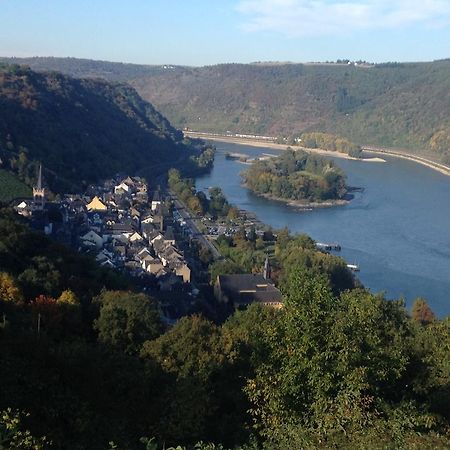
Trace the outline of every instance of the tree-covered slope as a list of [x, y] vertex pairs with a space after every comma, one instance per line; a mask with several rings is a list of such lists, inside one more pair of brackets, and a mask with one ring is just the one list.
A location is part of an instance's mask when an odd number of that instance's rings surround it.
[[49, 68], [56, 69], [78, 76], [99, 76], [113, 80], [128, 81], [147, 100], [152, 102], [177, 126], [186, 126], [196, 130], [219, 132], [229, 131], [275, 135], [286, 135], [308, 131], [323, 131], [337, 133], [358, 143], [409, 148], [415, 150], [435, 152], [438, 157], [446, 153], [450, 146], [450, 59], [428, 63], [386, 64], [363, 66], [328, 64], [229, 64], [197, 68], [142, 66], [73, 59], [43, 58], [31, 58], [19, 61], [37, 69]]
[[[88, 450], [123, 449], [138, 450], [168, 448], [180, 444], [189, 449], [267, 450], [272, 449], [448, 449], [450, 417], [450, 318], [437, 320], [423, 299], [416, 300], [411, 319], [401, 301], [391, 301], [356, 286], [343, 261], [332, 255], [317, 252], [314, 241], [304, 235], [294, 236], [280, 229], [273, 244], [275, 257], [280, 262], [279, 283], [285, 307], [278, 310], [257, 303], [218, 324], [198, 315], [186, 316], [167, 329], [162, 323], [157, 298], [125, 289], [132, 286], [117, 273], [97, 266], [93, 258], [77, 254], [29, 228], [14, 212], [0, 209], [0, 448], [23, 450], [71, 449]], [[243, 256], [249, 242], [236, 235], [231, 240]], [[31, 437], [46, 436], [52, 445], [32, 445]], [[195, 445], [197, 441], [212, 442], [218, 445]], [[13, 417], [23, 411], [20, 425]], [[174, 302], [183, 294], [172, 291]], [[20, 434], [26, 428], [31, 436]]]
[[97, 79], [76, 79], [57, 73], [40, 73], [16, 66], [0, 68], [0, 154], [5, 166], [17, 172], [23, 180], [31, 182], [37, 161], [44, 163], [46, 179], [55, 186], [67, 188], [74, 186], [80, 188], [83, 182], [88, 183], [121, 172], [133, 173], [163, 166], [188, 155], [188, 150], [181, 142], [182, 136], [152, 105], [141, 99], [135, 90], [126, 84], [119, 84]]
[[15, 198], [22, 197], [27, 197], [31, 195], [31, 189], [17, 178], [14, 174], [0, 168], [0, 203], [7, 203]]

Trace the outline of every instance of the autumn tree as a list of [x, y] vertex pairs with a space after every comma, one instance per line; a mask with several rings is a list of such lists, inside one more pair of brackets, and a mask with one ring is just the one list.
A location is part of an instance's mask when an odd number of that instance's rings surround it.
[[46, 437], [36, 437], [28, 430], [23, 428], [23, 417], [28, 415], [9, 408], [0, 412], [0, 449], [17, 450], [43, 450], [51, 447], [51, 444]]
[[62, 304], [74, 306], [78, 306], [80, 303], [79, 299], [77, 297], [74, 292], [69, 289], [65, 290], [65, 292], [64, 290], [58, 298], [57, 301], [58, 304]]
[[23, 299], [23, 294], [22, 296], [21, 290], [16, 281], [12, 276], [5, 272], [0, 272], [0, 300], [6, 301], [19, 302]]
[[414, 302], [412, 308], [412, 316], [413, 320], [423, 325], [427, 325], [436, 320], [436, 318], [433, 312], [424, 298], [418, 297]]

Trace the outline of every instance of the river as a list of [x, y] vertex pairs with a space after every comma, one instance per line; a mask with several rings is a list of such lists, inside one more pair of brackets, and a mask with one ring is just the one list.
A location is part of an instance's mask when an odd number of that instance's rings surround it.
[[255, 213], [261, 221], [275, 228], [288, 227], [292, 232], [306, 233], [319, 242], [338, 242], [342, 247], [340, 254], [348, 263], [359, 264], [361, 271], [357, 274], [361, 282], [373, 292], [384, 291], [389, 299], [404, 297], [408, 308], [417, 296], [425, 297], [433, 310], [440, 317], [450, 314], [450, 177], [446, 176], [413, 162], [386, 156], [386, 163], [372, 163], [334, 158], [336, 164], [346, 172], [349, 186], [364, 187], [364, 192], [356, 193], [354, 199], [345, 206], [301, 212], [282, 203], [267, 200], [256, 196], [240, 185], [240, 172], [246, 168], [242, 163], [225, 159], [225, 152], [237, 152], [255, 156], [263, 154], [278, 154], [277, 150], [218, 142], [215, 164], [210, 174], [198, 178], [196, 184], [198, 189], [206, 189], [211, 186], [220, 186], [230, 202], [238, 207]]

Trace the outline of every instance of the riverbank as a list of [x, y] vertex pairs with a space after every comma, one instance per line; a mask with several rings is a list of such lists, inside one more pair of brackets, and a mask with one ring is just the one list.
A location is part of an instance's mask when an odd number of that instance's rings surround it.
[[450, 176], [450, 167], [440, 163], [424, 158], [420, 156], [413, 155], [399, 151], [373, 147], [362, 147], [364, 152], [375, 154], [391, 156], [393, 157], [407, 160], [412, 161], [427, 167], [447, 176]]
[[[364, 153], [383, 155], [390, 156], [415, 162], [450, 177], [450, 166], [445, 165], [420, 156], [418, 156], [400, 151], [383, 148], [364, 146], [362, 148]], [[185, 132], [187, 136], [195, 137], [210, 140], [262, 148], [271, 148], [279, 150], [286, 150], [287, 146], [283, 144], [277, 144], [270, 141], [247, 138], [239, 138], [203, 133]], [[311, 153], [321, 154], [320, 155], [364, 162], [376, 162], [380, 163], [387, 161], [382, 158], [377, 157], [369, 158], [355, 158], [342, 153], [317, 149], [313, 149], [295, 146], [294, 148], [299, 148]]]
[[[230, 136], [226, 136], [204, 133], [184, 132], [187, 137], [199, 138], [213, 141], [222, 142], [261, 148], [269, 148], [284, 151], [290, 146], [283, 144], [278, 144], [268, 140], [262, 140], [247, 138], [238, 138]], [[297, 146], [291, 146], [295, 149], [301, 149], [309, 153], [319, 154], [319, 155], [357, 161], [382, 163], [387, 162], [383, 159], [378, 157], [368, 158], [358, 158], [352, 157], [347, 154], [334, 151], [329, 151], [321, 149], [314, 149]]]

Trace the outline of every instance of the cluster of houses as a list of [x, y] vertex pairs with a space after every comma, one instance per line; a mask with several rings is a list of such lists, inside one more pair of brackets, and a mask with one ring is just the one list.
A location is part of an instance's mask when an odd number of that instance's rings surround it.
[[[42, 170], [40, 167], [37, 185], [33, 189], [33, 198], [19, 199], [15, 202], [14, 207], [17, 213], [28, 218], [32, 227], [49, 235], [54, 239], [85, 253], [92, 254], [101, 266], [122, 271], [140, 280], [140, 284], [146, 289], [164, 291], [182, 290], [192, 293], [196, 291], [191, 284], [191, 270], [183, 253], [177, 245], [174, 230], [175, 223], [183, 231], [185, 224], [176, 210], [172, 211], [162, 198], [160, 190], [155, 191], [150, 198], [147, 185], [144, 179], [137, 177], [117, 177], [95, 186], [89, 186], [85, 194], [68, 194], [56, 201], [48, 201], [42, 182]], [[282, 307], [282, 294], [271, 282], [269, 259], [267, 257], [263, 274], [245, 274], [219, 275], [215, 281], [214, 292], [217, 301], [231, 305], [235, 308], [242, 309], [255, 302], [277, 308]], [[209, 227], [209, 234], [233, 235], [239, 227]], [[255, 227], [256, 218], [247, 218], [243, 225]]]
[[162, 290], [172, 290], [176, 287], [191, 282], [191, 270], [175, 240], [173, 215], [169, 207], [165, 205], [158, 190], [150, 198], [146, 181], [138, 177], [117, 177], [97, 186], [90, 186], [84, 195], [69, 194], [59, 201], [50, 202], [46, 201], [45, 190], [42, 186], [42, 176], [40, 168], [37, 186], [33, 190], [33, 199], [23, 199], [16, 202], [15, 208], [18, 213], [29, 218], [33, 227], [82, 252], [93, 254], [100, 265], [125, 272], [140, 279], [151, 288]]

